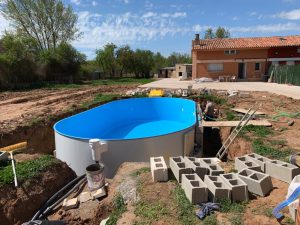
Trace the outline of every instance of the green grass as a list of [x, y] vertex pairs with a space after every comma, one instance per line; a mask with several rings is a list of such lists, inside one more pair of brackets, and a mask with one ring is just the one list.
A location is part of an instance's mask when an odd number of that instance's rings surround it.
[[42, 120], [42, 118], [38, 117], [33, 117], [33, 119], [32, 117], [28, 123], [29, 126], [32, 126], [37, 124], [41, 122]]
[[200, 99], [204, 99], [209, 100], [219, 105], [223, 105], [227, 103], [227, 99], [214, 95], [210, 94], [201, 94], [198, 96]]
[[81, 84], [76, 84], [72, 83], [70, 84], [45, 84], [44, 88], [57, 89], [70, 89], [79, 88], [83, 85]]
[[202, 222], [203, 225], [218, 225], [218, 223], [217, 219], [216, 214], [212, 214], [210, 215], [205, 217], [205, 218]]
[[247, 202], [231, 202], [230, 200], [226, 199], [221, 199], [219, 200], [220, 204], [220, 212], [227, 213], [231, 212], [236, 213], [242, 213], [244, 212], [246, 208]]
[[116, 94], [97, 94], [92, 101], [82, 103], [81, 106], [81, 108], [87, 109], [94, 105], [108, 102], [113, 100], [118, 97], [120, 97], [120, 95]]
[[101, 85], [111, 85], [134, 84], [144, 84], [149, 83], [155, 81], [155, 79], [149, 78], [113, 78], [109, 79], [101, 80], [96, 80], [92, 81], [92, 85], [94, 86]]
[[232, 121], [236, 119], [235, 113], [233, 112], [229, 109], [228, 109], [223, 112], [225, 112], [226, 120], [228, 121]]
[[272, 118], [273, 120], [277, 120], [282, 117], [293, 118], [300, 118], [300, 111], [298, 112], [293, 113], [283, 112], [279, 111], [276, 116], [273, 116]]
[[114, 208], [112, 212], [109, 216], [109, 220], [106, 223], [106, 225], [116, 225], [118, 220], [125, 211], [127, 210], [125, 202], [121, 194], [118, 194], [114, 197], [113, 202], [113, 206]]
[[159, 201], [155, 202], [151, 202], [139, 201], [136, 205], [134, 213], [135, 213], [135, 215], [142, 217], [142, 218], [150, 221], [157, 220], [161, 217], [168, 214], [167, 206], [164, 205], [160, 202]]
[[173, 193], [175, 196], [176, 204], [178, 211], [178, 220], [182, 223], [180, 224], [187, 225], [196, 224], [198, 220], [196, 216], [195, 215], [194, 207], [186, 197], [184, 192], [182, 188], [181, 187], [177, 185], [173, 191]]
[[271, 146], [263, 142], [263, 140], [259, 139], [257, 139], [252, 142], [253, 151], [258, 154], [264, 156], [269, 157], [274, 159], [283, 160], [285, 159], [291, 154], [292, 150], [290, 149], [286, 149], [282, 148], [278, 149]]
[[[16, 163], [16, 168], [17, 178], [20, 183], [38, 176], [40, 175], [42, 171], [58, 162], [53, 156], [49, 155], [44, 155], [37, 159], [33, 160], [25, 161], [18, 163]], [[1, 186], [14, 183], [14, 177], [11, 164], [8, 164], [8, 165], [0, 167], [0, 186]]]
[[244, 127], [244, 131], [247, 131], [254, 134], [255, 136], [260, 137], [266, 137], [271, 134], [273, 134], [273, 131], [271, 130], [272, 129], [264, 126], [260, 126], [248, 125]]
[[243, 221], [243, 215], [239, 213], [238, 214], [230, 215], [230, 218], [227, 220], [229, 221], [231, 225], [240, 225], [244, 224]]
[[279, 146], [277, 145], [282, 146], [286, 146], [287, 145], [287, 141], [285, 140], [268, 140], [270, 144], [274, 146]]
[[144, 173], [146, 173], [150, 172], [150, 168], [148, 167], [144, 167], [136, 170], [132, 173], [131, 172], [131, 176], [137, 177], [138, 176]]

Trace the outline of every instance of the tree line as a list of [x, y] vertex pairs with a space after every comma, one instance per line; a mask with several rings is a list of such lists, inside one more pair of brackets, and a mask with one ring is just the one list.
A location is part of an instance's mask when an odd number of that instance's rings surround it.
[[[172, 53], [167, 58], [158, 52], [153, 52], [149, 50], [139, 49], [134, 50], [128, 45], [122, 46], [118, 46], [112, 43], [108, 43], [102, 48], [96, 50], [96, 56], [94, 60], [87, 61], [85, 55], [75, 49], [70, 43], [74, 40], [80, 38], [82, 34], [77, 27], [77, 22], [78, 18], [71, 6], [64, 4], [62, 0], [2, 0], [0, 7], [0, 12], [12, 25], [13, 29], [8, 32], [6, 31], [0, 40], [0, 87], [13, 87], [23, 83], [26, 84], [36, 82], [74, 82], [89, 78], [91, 73], [98, 71], [105, 77], [120, 77], [124, 76], [149, 77], [158, 72], [158, 69], [169, 66], [174, 66], [178, 63], [191, 63], [191, 58], [189, 54]], [[215, 32], [211, 28], [206, 31], [205, 38], [228, 37], [230, 36], [229, 32], [220, 26]]]

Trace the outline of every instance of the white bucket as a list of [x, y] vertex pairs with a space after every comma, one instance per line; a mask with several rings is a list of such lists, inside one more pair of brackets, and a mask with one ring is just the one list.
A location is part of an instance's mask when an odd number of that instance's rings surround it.
[[90, 191], [96, 190], [100, 188], [105, 185], [104, 169], [104, 165], [100, 163], [101, 164], [92, 164], [87, 167], [86, 168], [86, 174], [89, 190], [90, 188]]

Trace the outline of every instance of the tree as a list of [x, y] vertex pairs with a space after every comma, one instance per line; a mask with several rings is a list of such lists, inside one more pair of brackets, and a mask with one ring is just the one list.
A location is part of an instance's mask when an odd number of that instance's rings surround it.
[[122, 77], [124, 72], [128, 73], [129, 72], [133, 72], [134, 58], [134, 53], [128, 45], [127, 45], [123, 47], [119, 47], [116, 52], [116, 60], [120, 71], [119, 72], [121, 77]]
[[134, 72], [136, 77], [146, 77], [146, 78], [150, 77], [150, 74], [154, 65], [153, 54], [153, 52], [149, 50], [145, 50], [137, 49], [134, 54]]
[[219, 26], [216, 31], [215, 34], [216, 38], [230, 38], [230, 32], [224, 28]]
[[204, 39], [211, 39], [215, 38], [215, 35], [212, 28], [208, 28], [205, 32]]
[[216, 29], [215, 33], [212, 28], [208, 28], [205, 32], [204, 39], [208, 39], [221, 38], [230, 38], [230, 34], [229, 30], [227, 30], [224, 28], [220, 26]]
[[115, 77], [116, 73], [117, 66], [116, 53], [117, 46], [112, 43], [109, 43], [105, 45], [103, 49], [96, 50], [96, 61], [100, 67], [106, 75], [109, 74], [111, 78], [112, 77]]
[[182, 54], [174, 52], [169, 56], [168, 56], [166, 60], [167, 60], [167, 65], [170, 66], [175, 66], [176, 64], [187, 63], [192, 63], [192, 60], [190, 55], [186, 54]]
[[76, 25], [78, 17], [72, 10], [71, 6], [65, 6], [61, 0], [3, 0], [0, 9], [6, 19], [10, 20], [19, 35], [35, 40], [36, 45], [39, 50], [44, 50], [55, 49], [61, 42], [69, 42], [78, 38], [80, 34]]

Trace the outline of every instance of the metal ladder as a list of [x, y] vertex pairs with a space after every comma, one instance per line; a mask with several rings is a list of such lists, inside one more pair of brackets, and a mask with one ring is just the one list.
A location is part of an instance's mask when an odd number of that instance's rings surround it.
[[223, 144], [216, 156], [221, 160], [228, 151], [228, 149], [231, 144], [235, 139], [241, 130], [246, 126], [249, 121], [253, 116], [257, 110], [258, 110], [261, 105], [262, 104], [258, 105], [257, 102], [246, 112], [246, 113], [242, 118], [238, 124], [230, 134], [229, 136]]

